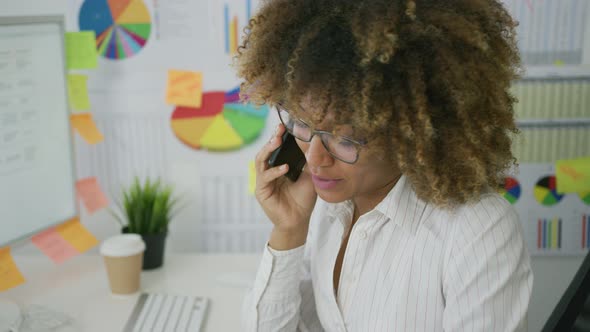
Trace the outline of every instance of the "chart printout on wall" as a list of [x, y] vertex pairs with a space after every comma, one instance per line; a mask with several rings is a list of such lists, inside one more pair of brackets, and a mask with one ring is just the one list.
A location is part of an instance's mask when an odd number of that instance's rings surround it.
[[576, 255], [585, 253], [590, 245], [590, 191], [575, 193], [558, 193], [556, 187], [555, 168], [553, 164], [546, 164], [520, 163], [518, 174], [513, 175], [506, 181], [505, 188], [502, 193], [507, 200], [512, 203], [519, 215], [524, 231], [525, 237], [530, 253], [534, 255]]

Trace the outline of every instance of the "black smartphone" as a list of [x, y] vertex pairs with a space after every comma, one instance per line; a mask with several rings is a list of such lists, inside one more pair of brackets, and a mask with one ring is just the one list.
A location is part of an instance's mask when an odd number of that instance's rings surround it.
[[297, 180], [301, 173], [306, 162], [304, 153], [300, 149], [295, 140], [295, 137], [286, 131], [282, 136], [282, 143], [280, 147], [273, 151], [268, 161], [268, 162], [271, 167], [287, 164], [289, 165], [289, 169], [285, 176], [294, 182]]

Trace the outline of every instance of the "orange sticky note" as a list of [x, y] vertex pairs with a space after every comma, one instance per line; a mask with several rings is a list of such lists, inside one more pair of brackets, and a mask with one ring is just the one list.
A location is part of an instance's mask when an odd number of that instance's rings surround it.
[[92, 214], [95, 212], [108, 206], [109, 204], [108, 200], [101, 188], [96, 177], [91, 177], [76, 181], [76, 187], [78, 198], [81, 199], [89, 213]]
[[56, 230], [61, 236], [67, 242], [80, 253], [82, 253], [88, 250], [98, 244], [98, 240], [80, 223], [78, 218], [76, 217], [60, 225], [56, 226]]
[[77, 255], [78, 253], [74, 247], [66, 241], [61, 236], [54, 227], [33, 236], [31, 240], [40, 250], [56, 263], [61, 263], [70, 258]]
[[73, 127], [78, 133], [87, 143], [91, 144], [95, 144], [104, 140], [104, 138], [102, 134], [97, 127], [90, 113], [80, 113], [78, 114], [71, 114], [70, 119]]
[[168, 75], [168, 80], [166, 100], [168, 104], [192, 107], [201, 107], [202, 103], [202, 72], [197, 72], [174, 70], [169, 70]]
[[254, 195], [255, 191], [256, 181], [256, 176], [255, 163], [254, 161], [250, 161], [249, 164], [249, 193], [253, 195]]
[[0, 292], [17, 286], [25, 282], [25, 279], [22, 274], [19, 270], [14, 261], [10, 253], [10, 247], [6, 247], [4, 248], [0, 248]]

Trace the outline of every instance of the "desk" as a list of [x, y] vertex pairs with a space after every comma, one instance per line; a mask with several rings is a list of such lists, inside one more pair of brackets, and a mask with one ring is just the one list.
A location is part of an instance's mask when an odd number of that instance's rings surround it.
[[[108, 287], [108, 282], [102, 258], [97, 255], [86, 255], [74, 258], [61, 265], [53, 265], [45, 256], [38, 256], [16, 256], [15, 260], [28, 282], [24, 284], [0, 294], [0, 298], [12, 300], [20, 305], [39, 304], [72, 316], [75, 320], [75, 326], [63, 330], [91, 332], [122, 331], [139, 295], [121, 296], [113, 296]], [[166, 256], [163, 267], [155, 270], [142, 272], [141, 281], [141, 291], [147, 291], [204, 296], [210, 298], [210, 304], [202, 331], [213, 332], [240, 331], [240, 316], [242, 300], [247, 288], [253, 281], [261, 255], [253, 254], [187, 254]]]

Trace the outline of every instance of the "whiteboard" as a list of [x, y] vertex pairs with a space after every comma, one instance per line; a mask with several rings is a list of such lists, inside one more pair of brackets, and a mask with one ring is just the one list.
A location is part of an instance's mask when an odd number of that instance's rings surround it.
[[28, 237], [42, 230], [70, 219], [77, 215], [73, 148], [66, 89], [64, 43], [64, 27], [63, 18], [59, 16], [39, 17], [0, 17], [0, 247]]

